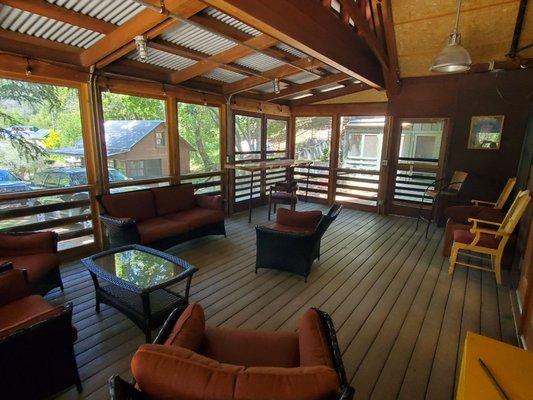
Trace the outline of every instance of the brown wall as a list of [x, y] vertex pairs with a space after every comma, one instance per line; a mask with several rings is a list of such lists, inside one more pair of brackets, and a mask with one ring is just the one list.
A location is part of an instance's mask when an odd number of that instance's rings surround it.
[[[401, 93], [390, 100], [388, 114], [397, 117], [449, 117], [451, 122], [446, 164], [446, 175], [449, 176], [455, 170], [464, 170], [470, 174], [464, 190], [465, 199], [474, 198], [486, 199], [495, 198], [508, 177], [516, 175], [523, 144], [531, 99], [528, 95], [533, 91], [533, 70], [516, 71], [417, 78], [408, 78], [403, 81]], [[472, 115], [505, 115], [502, 137], [501, 148], [495, 151], [481, 150], [467, 150], [467, 144], [471, 119]], [[399, 135], [399, 126], [393, 132]]]

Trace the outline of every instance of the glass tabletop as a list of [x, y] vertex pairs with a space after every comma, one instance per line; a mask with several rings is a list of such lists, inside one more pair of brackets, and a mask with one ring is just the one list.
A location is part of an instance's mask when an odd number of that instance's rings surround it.
[[135, 249], [129, 249], [93, 258], [93, 261], [98, 267], [113, 275], [142, 289], [147, 289], [173, 279], [182, 273], [186, 269], [181, 266], [156, 255]]

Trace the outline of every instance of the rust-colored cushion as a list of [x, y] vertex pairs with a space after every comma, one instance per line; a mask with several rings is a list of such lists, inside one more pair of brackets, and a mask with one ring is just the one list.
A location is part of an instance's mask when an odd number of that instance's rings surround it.
[[298, 335], [293, 332], [274, 332], [256, 331], [215, 327], [205, 327], [204, 341], [201, 347], [200, 353], [221, 362], [249, 367], [259, 366], [286, 367], [299, 367], [298, 341]]
[[265, 367], [257, 367], [249, 368], [238, 373], [235, 394], [235, 399], [244, 400], [254, 399], [255, 400], [296, 400], [335, 400], [339, 394], [340, 390], [340, 385], [338, 377], [334, 369], [324, 366], [317, 366], [315, 367], [285, 368]]
[[134, 356], [131, 363], [132, 373], [140, 389], [152, 399], [157, 400], [183, 399], [192, 400], [203, 400], [207, 399], [226, 400], [234, 399], [235, 386], [237, 374], [244, 367], [223, 364], [200, 355], [182, 347], [147, 344], [141, 346]]
[[26, 255], [45, 253], [57, 253], [57, 235], [53, 232], [33, 232], [31, 233], [0, 233], [0, 258], [7, 258], [7, 256]]
[[[498, 248], [499, 243], [501, 238], [497, 238], [492, 235], [481, 233], [479, 241], [477, 242], [476, 246], [485, 247], [494, 249]], [[475, 237], [475, 235], [468, 230], [454, 230], [454, 241], [457, 242], [467, 244], [471, 244]]]
[[0, 338], [8, 335], [16, 331], [30, 326], [54, 316], [58, 315], [63, 311], [63, 306], [53, 306], [49, 303], [41, 296], [35, 295], [27, 296], [4, 305], [0, 309]]
[[195, 201], [197, 206], [203, 208], [222, 211], [224, 210], [224, 206], [222, 197], [218, 195], [211, 196], [207, 195], [195, 195]]
[[[26, 296], [29, 294], [29, 289], [23, 271], [15, 268], [10, 270], [0, 273], [0, 306], [11, 302]], [[0, 259], [0, 266], [2, 263]]]
[[156, 217], [141, 222], [136, 225], [141, 239], [142, 244], [150, 243], [162, 239], [187, 232], [190, 229], [186, 223], [161, 217]]
[[448, 219], [446, 225], [444, 237], [443, 254], [444, 257], [449, 257], [451, 253], [451, 249], [453, 244], [453, 236], [455, 230], [466, 230], [470, 229], [472, 225], [468, 223], [455, 222], [454, 220]]
[[280, 232], [295, 233], [305, 234], [310, 235], [311, 233], [312, 235], [315, 230], [315, 228], [300, 227], [298, 226], [283, 225], [278, 223], [274, 223], [266, 227]]
[[178, 213], [167, 215], [164, 217], [172, 220], [176, 220], [181, 222], [186, 223], [189, 229], [194, 229], [211, 224], [217, 223], [223, 221], [225, 216], [223, 211], [219, 210], [215, 210], [202, 208], [198, 207], [194, 207], [194, 208], [178, 212]]
[[299, 322], [298, 329], [299, 342], [300, 360], [300, 366], [307, 367], [322, 365], [333, 368], [334, 366], [326, 335], [323, 328], [317, 311], [313, 309], [309, 309], [302, 317]]
[[131, 218], [138, 222], [139, 222], [155, 217], [156, 213], [154, 198], [151, 190], [141, 190], [139, 191], [134, 191], [104, 195], [101, 198], [101, 203], [108, 214], [115, 217], [124, 218]]
[[444, 214], [450, 219], [455, 222], [460, 223], [468, 223], [468, 218], [474, 218], [486, 220], [493, 222], [501, 222], [506, 214], [501, 210], [497, 210], [491, 207], [487, 207], [471, 205], [467, 206], [455, 206], [449, 207], [445, 210]]
[[151, 189], [155, 199], [156, 210], [158, 215], [165, 215], [174, 213], [192, 208], [195, 204], [194, 193], [194, 188], [192, 184], [184, 184], [182, 185], [171, 186]]
[[277, 216], [276, 221], [278, 224], [309, 229], [314, 230], [320, 221], [322, 217], [322, 211], [293, 211], [282, 208], [277, 212]]
[[12, 262], [14, 267], [27, 270], [28, 278], [28, 282], [32, 285], [39, 283], [44, 278], [54, 269], [59, 267], [59, 259], [57, 253], [51, 253], [47, 254], [41, 254], [18, 256], [14, 256], [6, 258], [6, 261]]
[[205, 317], [202, 307], [198, 304], [195, 303], [188, 306], [176, 322], [172, 330], [164, 344], [183, 347], [191, 350], [197, 352], [204, 338], [205, 322]]

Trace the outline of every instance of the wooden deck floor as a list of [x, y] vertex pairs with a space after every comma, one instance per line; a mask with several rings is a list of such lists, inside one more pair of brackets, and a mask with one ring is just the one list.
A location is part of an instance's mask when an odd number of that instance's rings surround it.
[[[261, 270], [254, 275], [255, 251], [255, 231], [246, 221], [247, 215], [239, 214], [227, 221], [228, 238], [214, 237], [203, 238], [174, 248], [173, 252], [199, 268], [192, 285], [192, 300], [200, 303], [206, 309], [207, 324], [267, 330], [294, 330], [301, 314], [311, 306], [330, 312], [336, 326], [348, 376], [356, 390], [356, 399], [452, 399], [454, 391], [464, 336], [469, 329], [510, 343], [517, 343], [508, 288], [496, 286], [493, 274], [476, 270], [459, 268], [452, 278], [447, 273], [448, 262], [441, 255], [443, 229], [432, 229], [426, 240], [423, 229], [415, 230], [415, 220], [401, 217], [385, 216], [345, 209], [323, 238], [321, 262], [316, 262], [307, 283], [300, 277], [277, 271]], [[78, 340], [75, 346], [78, 364], [84, 387], [80, 396], [72, 389], [60, 395], [58, 399], [107, 399], [107, 377], [117, 373], [129, 378], [129, 365], [133, 352], [143, 341], [144, 335], [132, 323], [116, 310], [104, 305], [100, 314], [94, 312], [94, 294], [89, 275], [79, 264], [62, 268], [65, 292], [53, 291], [47, 297], [56, 303], [74, 302], [74, 322], [78, 330]], [[266, 221], [266, 209], [255, 209], [253, 223]], [[301, 208], [325, 208], [312, 204], [304, 204]]]

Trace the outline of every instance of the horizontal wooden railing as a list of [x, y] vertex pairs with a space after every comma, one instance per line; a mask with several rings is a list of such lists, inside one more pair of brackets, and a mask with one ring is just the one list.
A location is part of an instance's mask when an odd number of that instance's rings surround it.
[[195, 193], [201, 194], [212, 195], [217, 195], [222, 194], [222, 178], [225, 172], [219, 171], [212, 172], [208, 172], [195, 174], [185, 175], [180, 178], [181, 183], [192, 183], [195, 189]]
[[[431, 188], [432, 183], [435, 181], [438, 171], [438, 159], [414, 158], [400, 158], [396, 174], [394, 193], [394, 200], [397, 201], [412, 203], [420, 203], [427, 188]], [[425, 199], [426, 202], [430, 202], [430, 199]]]

